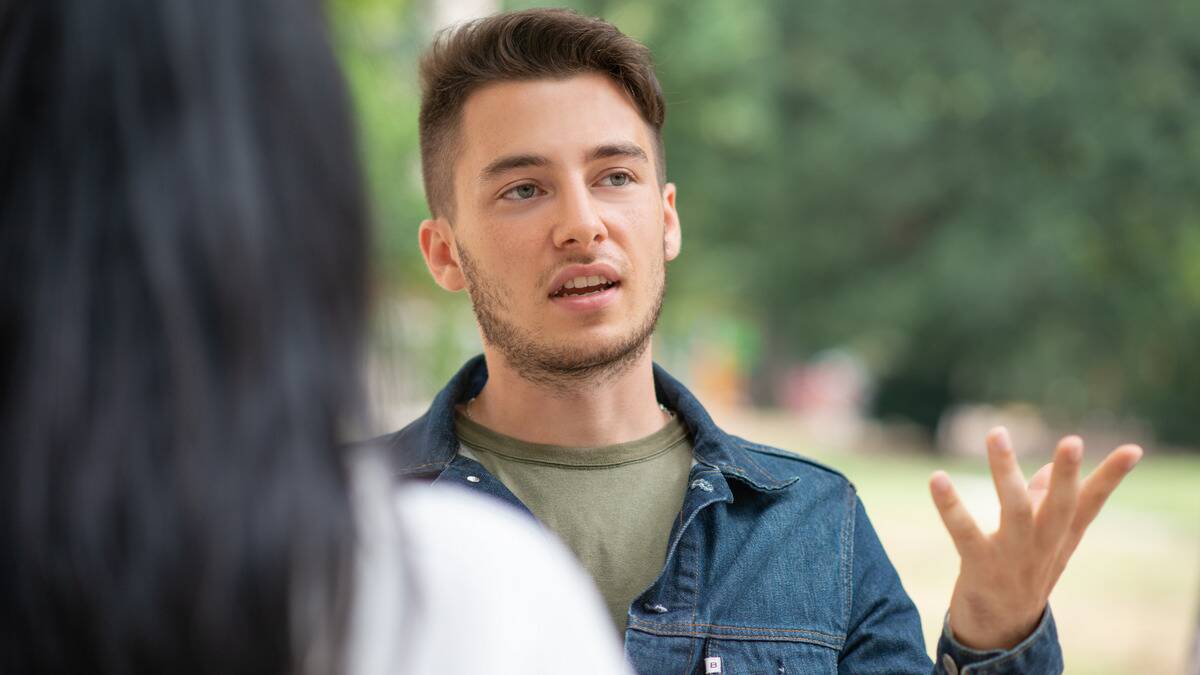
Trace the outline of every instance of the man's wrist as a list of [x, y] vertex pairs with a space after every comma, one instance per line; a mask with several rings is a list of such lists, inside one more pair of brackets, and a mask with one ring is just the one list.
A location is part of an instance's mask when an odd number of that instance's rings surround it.
[[959, 642], [952, 631], [948, 612], [944, 620], [942, 634], [938, 642], [935, 672], [950, 675], [968, 675], [973, 672], [989, 672], [1003, 665], [1003, 672], [1022, 673], [1055, 674], [1063, 672], [1062, 655], [1054, 619], [1048, 605], [1033, 629], [1024, 639], [1007, 649], [976, 649]]
[[945, 629], [958, 644], [979, 652], [1012, 649], [1031, 635], [1037, 629], [1045, 614], [1047, 604], [1034, 611], [1026, 613], [1024, 618], [1015, 617], [1011, 614], [1004, 615], [986, 614], [982, 616], [973, 616], [964, 620], [953, 604], [945, 621]]

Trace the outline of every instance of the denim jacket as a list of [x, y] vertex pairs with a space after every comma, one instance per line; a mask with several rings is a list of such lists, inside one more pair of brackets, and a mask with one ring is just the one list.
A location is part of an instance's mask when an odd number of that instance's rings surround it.
[[[645, 675], [673, 674], [780, 675], [807, 673], [881, 674], [932, 673], [953, 675], [1004, 673], [1061, 674], [1062, 656], [1049, 608], [1033, 634], [1011, 650], [980, 652], [963, 647], [944, 628], [933, 664], [925, 651], [919, 616], [879, 541], [852, 484], [840, 473], [794, 454], [750, 442], [719, 430], [692, 394], [656, 364], [654, 372], [657, 399], [679, 415], [691, 433], [695, 460], [682, 508], [669, 536], [667, 557], [658, 579], [629, 606], [625, 651], [636, 671]], [[401, 430], [377, 440], [389, 451], [400, 476], [460, 484], [529, 511], [479, 463], [460, 455], [454, 428], [455, 406], [481, 392], [488, 375], [482, 356], [468, 362], [435, 399], [427, 413]]]

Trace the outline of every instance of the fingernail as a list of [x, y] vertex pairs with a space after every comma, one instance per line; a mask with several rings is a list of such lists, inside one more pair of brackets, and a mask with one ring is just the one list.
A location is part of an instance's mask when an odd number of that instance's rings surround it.
[[1140, 446], [1134, 445], [1130, 447], [1133, 447], [1136, 451], [1136, 452], [1129, 462], [1127, 470], [1130, 470], [1140, 462], [1144, 455], [1144, 450]]
[[1069, 460], [1073, 462], [1077, 462], [1081, 461], [1083, 450], [1083, 446], [1082, 439], [1076, 436], [1071, 436], [1064, 440], [1066, 447], [1066, 455]]
[[931, 484], [936, 491], [940, 493], [944, 493], [949, 489], [950, 485], [948, 475], [941, 471], [937, 471], [933, 476], [931, 480]]
[[1008, 451], [1011, 447], [1011, 440], [1007, 428], [1003, 426], [997, 426], [992, 430], [991, 434], [995, 444], [998, 449]]

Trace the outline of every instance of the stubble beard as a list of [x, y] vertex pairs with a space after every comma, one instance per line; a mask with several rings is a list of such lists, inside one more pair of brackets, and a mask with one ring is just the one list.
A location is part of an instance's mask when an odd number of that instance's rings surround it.
[[[477, 264], [460, 244], [456, 244], [461, 268], [464, 272], [468, 294], [485, 342], [502, 353], [513, 369], [523, 378], [537, 385], [557, 390], [573, 389], [584, 383], [593, 385], [609, 381], [628, 371], [647, 350], [660, 314], [665, 293], [665, 256], [651, 272], [650, 278], [660, 280], [652, 304], [640, 324], [625, 335], [609, 343], [587, 348], [569, 344], [554, 343], [541, 339], [533, 332], [507, 319], [505, 315], [508, 307], [500, 286], [485, 279]], [[577, 260], [578, 264], [588, 264], [593, 260]]]

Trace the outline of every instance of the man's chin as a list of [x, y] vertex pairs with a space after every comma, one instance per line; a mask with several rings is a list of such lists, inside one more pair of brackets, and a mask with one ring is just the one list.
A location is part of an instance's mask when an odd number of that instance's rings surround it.
[[625, 372], [636, 363], [645, 352], [649, 344], [649, 336], [628, 335], [618, 339], [598, 340], [583, 344], [578, 344], [565, 340], [530, 342], [518, 345], [510, 344], [494, 344], [514, 369], [526, 379], [545, 384], [567, 384], [606, 379]]
[[589, 344], [576, 344], [569, 342], [542, 345], [538, 349], [543, 358], [541, 360], [545, 367], [564, 371], [581, 370], [608, 366], [627, 359], [632, 355], [637, 356], [644, 352], [647, 341], [625, 337], [621, 339], [594, 340]]

